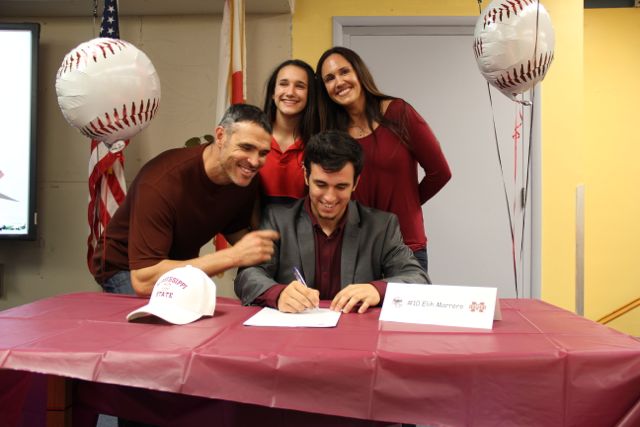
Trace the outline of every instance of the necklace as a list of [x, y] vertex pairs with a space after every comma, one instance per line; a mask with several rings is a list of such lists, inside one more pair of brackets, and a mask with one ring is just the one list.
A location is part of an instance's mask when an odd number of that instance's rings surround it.
[[356, 136], [359, 138], [361, 138], [369, 134], [370, 133], [368, 125], [366, 128], [354, 124], [349, 126], [349, 129], [353, 129], [355, 130], [357, 134]]

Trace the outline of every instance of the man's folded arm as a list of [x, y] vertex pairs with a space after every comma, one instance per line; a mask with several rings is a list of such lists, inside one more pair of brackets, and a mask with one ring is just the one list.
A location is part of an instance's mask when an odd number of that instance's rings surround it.
[[278, 238], [276, 232], [264, 230], [247, 233], [243, 230], [235, 235], [234, 245], [228, 248], [187, 260], [178, 260], [164, 259], [151, 266], [131, 269], [131, 279], [133, 288], [138, 295], [146, 296], [150, 295], [156, 282], [161, 275], [174, 268], [189, 265], [200, 269], [210, 276], [217, 274], [231, 268], [257, 263], [270, 258], [275, 248], [274, 239]]

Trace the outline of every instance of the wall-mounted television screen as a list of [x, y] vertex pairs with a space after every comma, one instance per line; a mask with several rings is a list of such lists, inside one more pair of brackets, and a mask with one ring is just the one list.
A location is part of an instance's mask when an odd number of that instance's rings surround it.
[[35, 204], [36, 176], [36, 121], [39, 23], [0, 23], [0, 57], [2, 61], [0, 68], [0, 239], [13, 239], [34, 240], [36, 236], [37, 213]]

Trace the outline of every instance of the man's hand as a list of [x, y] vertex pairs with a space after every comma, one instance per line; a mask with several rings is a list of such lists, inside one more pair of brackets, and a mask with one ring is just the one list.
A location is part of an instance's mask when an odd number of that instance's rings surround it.
[[274, 241], [279, 239], [279, 233], [273, 230], [260, 230], [249, 232], [229, 249], [233, 251], [236, 261], [235, 266], [252, 266], [269, 260], [274, 253]]
[[362, 303], [357, 313], [364, 313], [371, 306], [377, 305], [380, 301], [380, 295], [375, 287], [369, 283], [365, 283], [363, 284], [350, 284], [337, 293], [330, 305], [330, 309], [336, 311], [341, 311], [344, 313], [349, 313], [358, 303]]
[[318, 307], [319, 303], [319, 291], [308, 287], [298, 281], [294, 280], [280, 293], [277, 304], [278, 310], [282, 312], [293, 313], [301, 312], [308, 308], [310, 309]]

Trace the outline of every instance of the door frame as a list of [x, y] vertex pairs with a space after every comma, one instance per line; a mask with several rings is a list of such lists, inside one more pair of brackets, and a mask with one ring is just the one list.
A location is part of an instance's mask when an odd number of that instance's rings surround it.
[[[402, 28], [403, 35], [416, 34], [424, 35], [433, 34], [450, 34], [473, 35], [477, 17], [463, 16], [334, 16], [332, 20], [333, 26], [332, 33], [334, 46], [343, 46], [350, 47], [350, 35], [372, 35], [377, 36], [389, 34], [397, 34], [398, 27]], [[541, 298], [541, 147], [541, 116], [542, 92], [539, 84], [535, 88], [535, 95], [536, 103], [532, 119], [531, 158], [529, 185], [530, 232], [527, 236], [530, 240], [530, 258], [524, 262], [525, 273], [523, 277], [528, 278], [528, 286], [523, 286], [521, 297]], [[526, 269], [528, 263], [528, 275]], [[470, 56], [472, 51], [470, 47]]]

